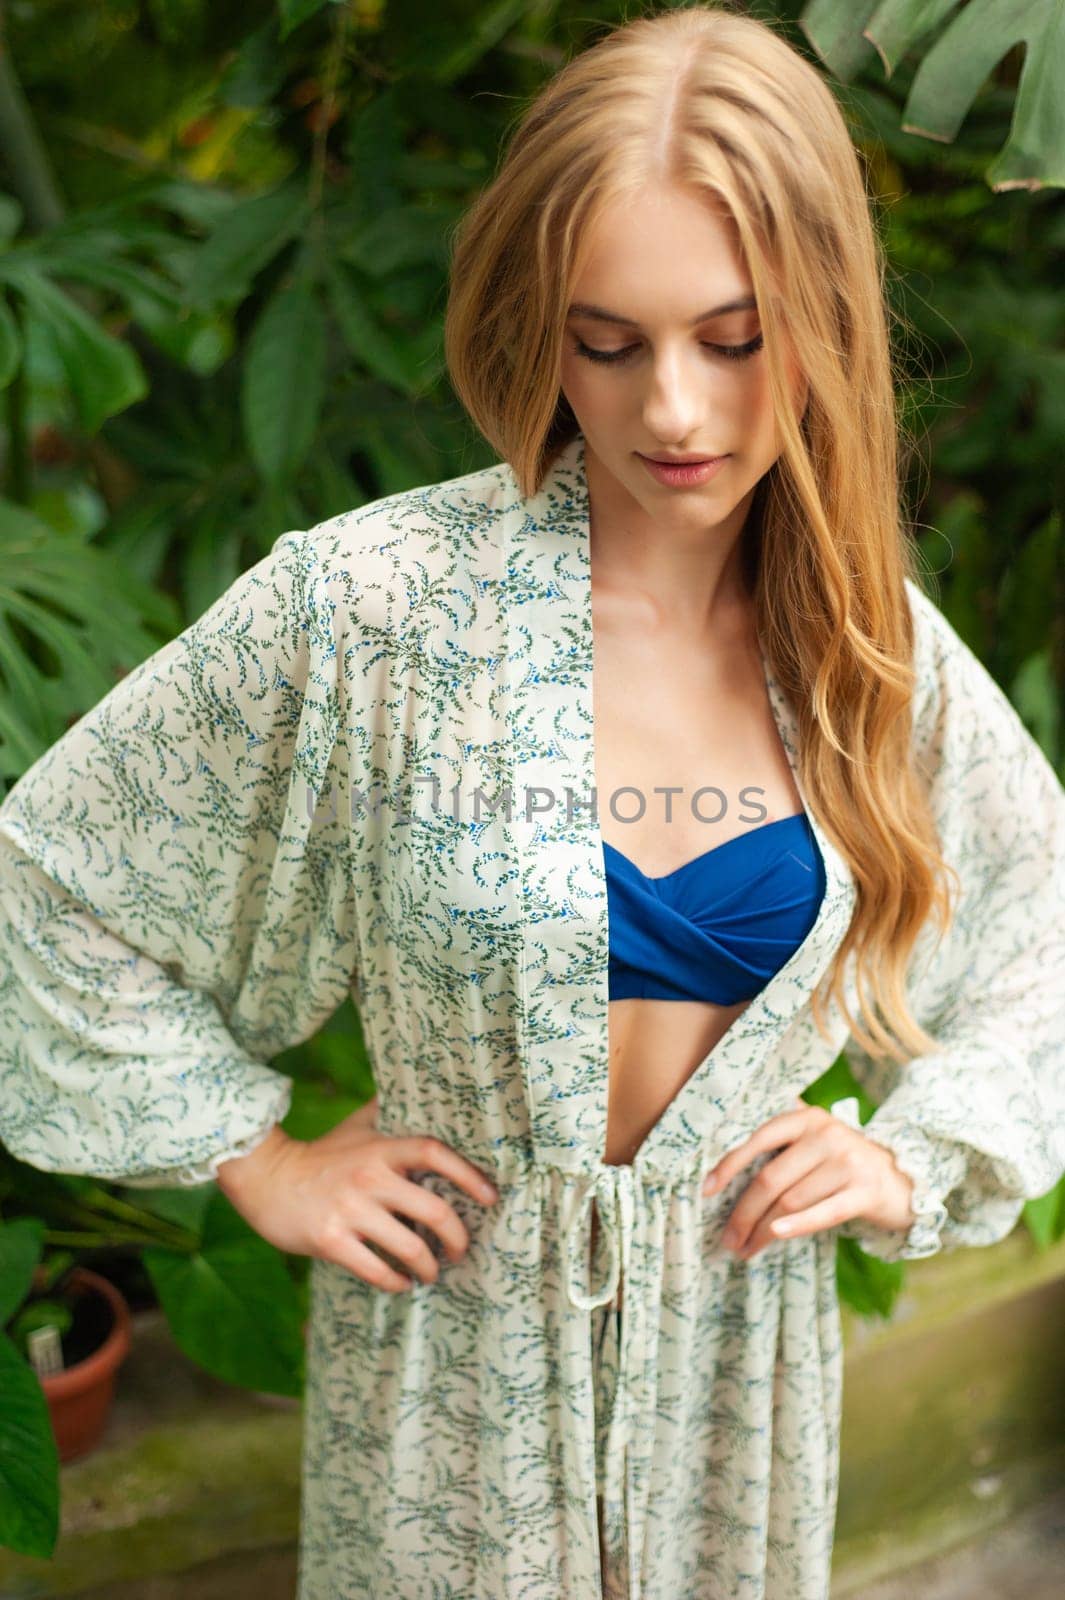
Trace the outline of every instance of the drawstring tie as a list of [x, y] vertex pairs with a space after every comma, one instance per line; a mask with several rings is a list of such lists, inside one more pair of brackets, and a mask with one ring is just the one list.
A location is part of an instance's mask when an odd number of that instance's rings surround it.
[[[641, 1295], [634, 1291], [629, 1274], [637, 1206], [643, 1201], [642, 1188], [631, 1165], [600, 1165], [581, 1195], [565, 1235], [563, 1267], [568, 1298], [576, 1309], [588, 1311], [607, 1305], [616, 1296], [623, 1274], [626, 1288], [621, 1320], [619, 1374], [607, 1427], [604, 1496], [608, 1547], [611, 1529], [628, 1527], [627, 1549], [609, 1547], [611, 1565], [617, 1567], [627, 1553], [629, 1569], [629, 1600], [640, 1600], [642, 1556], [647, 1509], [646, 1490], [641, 1494], [633, 1478], [634, 1456], [632, 1446], [639, 1413], [639, 1399], [646, 1387], [646, 1314]], [[582, 1287], [589, 1256], [591, 1236], [591, 1207], [594, 1200], [609, 1253], [609, 1265], [603, 1286], [588, 1293]], [[623, 1505], [624, 1517], [616, 1514]]]

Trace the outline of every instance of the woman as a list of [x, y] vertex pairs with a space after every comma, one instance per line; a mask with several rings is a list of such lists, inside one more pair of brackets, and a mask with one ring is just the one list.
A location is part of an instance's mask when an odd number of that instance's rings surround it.
[[[7, 978], [0, 987], [4, 1141], [33, 1164], [148, 1183], [217, 1181], [264, 1238], [312, 1257], [299, 1600], [578, 1600], [608, 1592], [635, 1600], [825, 1600], [836, 1502], [841, 1367], [834, 1256], [842, 1232], [888, 1261], [1001, 1238], [1063, 1169], [1065, 794], [1009, 702], [922, 592], [899, 519], [893, 394], [878, 250], [856, 155], [832, 96], [811, 66], [763, 24], [707, 6], [633, 21], [578, 57], [538, 96], [457, 236], [446, 342], [454, 386], [501, 461], [284, 535], [196, 624], [129, 675], [25, 775], [0, 809]], [[322, 1025], [351, 989], [360, 1008], [379, 1096], [321, 1140], [298, 1144], [280, 1130], [291, 1087], [266, 1061]], [[800, 1100], [843, 1048], [879, 1107], [865, 1128]], [[694, 455], [715, 465], [671, 472], [653, 461]]]

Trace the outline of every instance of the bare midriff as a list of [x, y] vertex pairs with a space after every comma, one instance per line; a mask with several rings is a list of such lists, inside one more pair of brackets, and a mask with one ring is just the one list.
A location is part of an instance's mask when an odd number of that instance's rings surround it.
[[[661, 616], [653, 603], [628, 591], [619, 593], [600, 581], [593, 585], [595, 746], [599, 833], [649, 877], [661, 877], [758, 826], [800, 812], [804, 807], [770, 707], [760, 650], [749, 604], [720, 609], [713, 627], [695, 636]], [[609, 1078], [604, 1163], [628, 1165], [692, 1074], [751, 1002], [723, 1005], [704, 1000], [622, 998], [608, 1003]], [[600, 1221], [592, 1202], [589, 1282], [592, 1277]]]
[[[605, 1162], [611, 1165], [630, 1164], [644, 1140], [700, 1062], [707, 1056], [749, 1002], [727, 1006], [698, 1001], [647, 999], [621, 999], [608, 1002], [609, 1080]], [[591, 1219], [591, 1248], [593, 1255], [598, 1234], [598, 1215], [593, 1201]], [[620, 1279], [617, 1303], [621, 1304]]]

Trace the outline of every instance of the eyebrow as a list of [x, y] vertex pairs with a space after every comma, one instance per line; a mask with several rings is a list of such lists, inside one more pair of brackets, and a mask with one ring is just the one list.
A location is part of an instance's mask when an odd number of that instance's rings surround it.
[[[634, 319], [630, 319], [593, 304], [578, 302], [571, 305], [567, 313], [567, 317], [581, 317], [638, 329], [639, 325]], [[693, 326], [716, 317], [735, 311], [757, 309], [757, 301], [753, 295], [747, 295], [711, 309], [702, 312], [692, 319], [689, 326]]]

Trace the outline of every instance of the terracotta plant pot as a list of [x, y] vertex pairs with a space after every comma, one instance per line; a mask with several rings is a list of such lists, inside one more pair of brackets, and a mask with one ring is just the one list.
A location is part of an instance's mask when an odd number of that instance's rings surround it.
[[116, 1371], [129, 1352], [131, 1335], [131, 1315], [128, 1303], [119, 1290], [105, 1278], [87, 1268], [77, 1267], [70, 1272], [65, 1289], [72, 1301], [91, 1301], [91, 1311], [108, 1330], [101, 1343], [89, 1354], [62, 1371], [39, 1379], [49, 1408], [60, 1461], [65, 1462], [89, 1453], [99, 1443], [111, 1408]]

